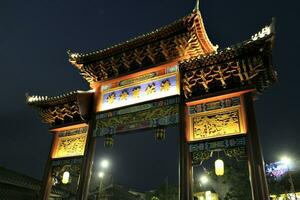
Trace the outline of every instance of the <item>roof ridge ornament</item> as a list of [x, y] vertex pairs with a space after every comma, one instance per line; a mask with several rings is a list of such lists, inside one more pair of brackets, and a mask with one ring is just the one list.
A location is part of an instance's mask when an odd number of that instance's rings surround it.
[[268, 25], [261, 29], [262, 30], [257, 33], [251, 36], [251, 40], [254, 41], [261, 39], [275, 33], [275, 19], [273, 16], [271, 24]]
[[193, 10], [193, 12], [199, 12], [200, 10], [200, 5], [199, 7], [200, 3], [200, 0], [196, 0], [196, 4]]
[[274, 17], [272, 17], [272, 20], [270, 26], [272, 34], [273, 33], [275, 33], [275, 32], [276, 18]]

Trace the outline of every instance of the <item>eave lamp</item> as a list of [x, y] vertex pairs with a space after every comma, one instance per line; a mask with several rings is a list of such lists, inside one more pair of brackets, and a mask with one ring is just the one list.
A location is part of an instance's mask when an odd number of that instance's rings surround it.
[[224, 174], [224, 164], [223, 160], [219, 159], [218, 158], [215, 162], [215, 174], [218, 176], [223, 176]]
[[166, 136], [166, 130], [164, 126], [158, 126], [156, 129], [155, 138], [157, 141], [161, 141], [165, 140]]
[[111, 134], [107, 134], [103, 137], [105, 137], [104, 145], [106, 148], [110, 148], [113, 147], [114, 142], [113, 135]]
[[70, 181], [70, 172], [66, 171], [63, 173], [63, 174], [61, 182], [64, 184], [68, 184]]

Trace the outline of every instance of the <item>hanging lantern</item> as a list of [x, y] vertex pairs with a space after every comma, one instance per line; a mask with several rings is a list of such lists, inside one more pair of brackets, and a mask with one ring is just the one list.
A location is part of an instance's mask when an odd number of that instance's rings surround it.
[[104, 147], [105, 146], [107, 148], [109, 148], [113, 146], [113, 135], [112, 134], [109, 134], [105, 135]]
[[156, 140], [160, 141], [165, 140], [166, 136], [166, 130], [164, 126], [158, 126], [156, 130], [155, 137]]
[[66, 170], [63, 174], [61, 182], [64, 184], [68, 184], [70, 181], [70, 173], [67, 171]]
[[217, 176], [221, 176], [224, 175], [224, 164], [223, 160], [219, 159], [218, 158], [215, 162], [215, 173]]

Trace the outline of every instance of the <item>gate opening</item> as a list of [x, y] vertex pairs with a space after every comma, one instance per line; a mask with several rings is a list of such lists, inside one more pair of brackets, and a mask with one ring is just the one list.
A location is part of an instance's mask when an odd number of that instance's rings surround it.
[[247, 157], [236, 157], [232, 155], [225, 154], [224, 151], [216, 151], [218, 152], [213, 152], [207, 160], [203, 160], [200, 164], [193, 167], [193, 177], [194, 181], [193, 188], [194, 197], [200, 200], [216, 200], [237, 199], [250, 200], [252, 199], [251, 192], [249, 177]]
[[97, 138], [96, 146], [89, 191], [89, 199], [118, 199], [122, 194], [122, 199], [151, 199], [155, 198], [162, 199], [178, 199], [178, 189], [179, 145], [179, 136], [178, 125], [165, 127], [165, 138], [157, 139], [157, 129], [138, 130], [114, 135], [113, 140], [113, 146], [109, 148], [105, 146], [105, 138], [101, 137]]

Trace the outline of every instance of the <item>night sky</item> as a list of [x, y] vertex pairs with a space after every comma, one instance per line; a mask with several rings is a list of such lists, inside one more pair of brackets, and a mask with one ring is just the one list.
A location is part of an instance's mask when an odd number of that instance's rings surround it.
[[[148, 1], [128, 0], [124, 1], [118, 0], [111, 1], [97, 0], [40, 0], [32, 1], [0, 0], [0, 31], [1, 103], [0, 122], [1, 126], [0, 153], [0, 165], [37, 178], [41, 178], [50, 147], [50, 136], [47, 125], [41, 123], [36, 111], [27, 105], [25, 101], [25, 93], [51, 96], [79, 89], [88, 90], [88, 85], [73, 66], [69, 64], [66, 51], [69, 49], [76, 52], [87, 52], [101, 49], [126, 40], [168, 24], [190, 13], [195, 5], [195, 0], [156, 0]], [[300, 139], [299, 123], [300, 115], [299, 98], [299, 81], [300, 67], [298, 63], [300, 42], [299, 37], [300, 33], [299, 22], [300, 1], [296, 0], [275, 1], [271, 0], [254, 0], [250, 1], [242, 0], [202, 0], [200, 4], [202, 13], [208, 34], [212, 42], [219, 45], [221, 49], [247, 39], [252, 35], [271, 22], [272, 17], [276, 17], [276, 38], [274, 52], [274, 66], [279, 76], [279, 82], [265, 92], [256, 103], [257, 120], [266, 162], [276, 161], [284, 153], [288, 153], [295, 158], [300, 155], [299, 143]], [[168, 139], [165, 144], [166, 152], [160, 153], [155, 150], [155, 154], [147, 153], [149, 149], [154, 148], [151, 136], [120, 136], [119, 142], [120, 146], [116, 142], [116, 148], [120, 152], [127, 150], [136, 154], [127, 159], [115, 157], [114, 166], [118, 165], [116, 175], [116, 179], [122, 182], [126, 172], [133, 182], [127, 184], [136, 185], [140, 177], [134, 175], [139, 163], [146, 172], [154, 169], [147, 159], [166, 169], [171, 168], [176, 173], [177, 156], [176, 129], [170, 129]], [[158, 176], [152, 175], [147, 177], [152, 184]], [[137, 144], [136, 148], [143, 147], [142, 151], [132, 149]], [[162, 144], [157, 144], [159, 149], [163, 152]], [[140, 162], [136, 163], [135, 157], [140, 157]], [[166, 156], [167, 152], [171, 152], [173, 156]], [[157, 161], [152, 157], [157, 155]]]

